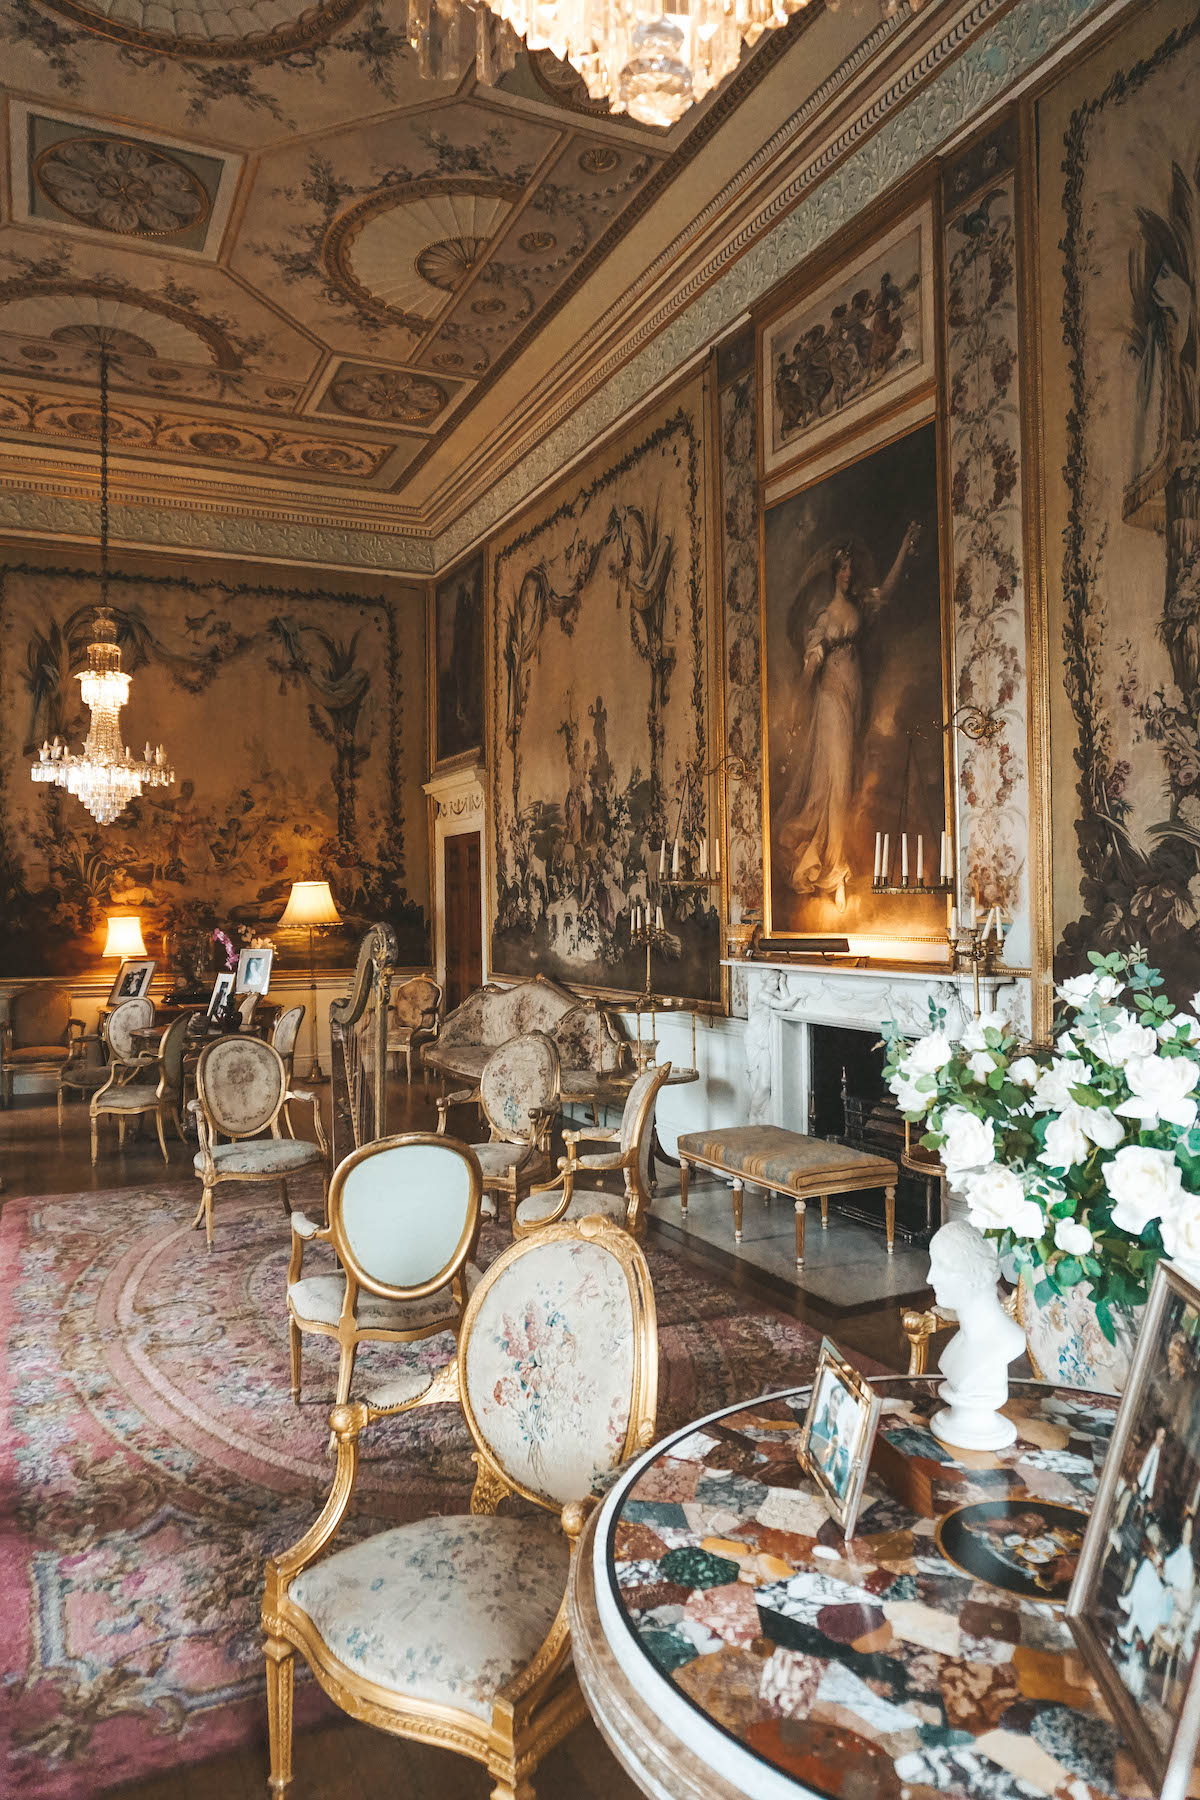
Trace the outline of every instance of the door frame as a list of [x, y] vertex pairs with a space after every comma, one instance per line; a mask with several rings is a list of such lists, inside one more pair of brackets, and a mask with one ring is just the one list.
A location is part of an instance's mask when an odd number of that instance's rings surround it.
[[447, 837], [478, 833], [480, 841], [480, 898], [481, 966], [483, 983], [489, 980], [488, 898], [490, 879], [486, 818], [487, 777], [483, 765], [473, 764], [435, 776], [423, 786], [431, 811], [433, 858], [434, 958], [437, 981], [445, 991], [447, 981], [444, 841]]

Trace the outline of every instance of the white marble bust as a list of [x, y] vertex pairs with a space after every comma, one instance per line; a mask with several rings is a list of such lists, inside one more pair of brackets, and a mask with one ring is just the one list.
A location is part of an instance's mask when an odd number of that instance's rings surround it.
[[931, 1419], [931, 1430], [947, 1446], [975, 1450], [995, 1450], [1011, 1445], [1017, 1435], [1015, 1426], [998, 1411], [1008, 1398], [1008, 1365], [1025, 1351], [1024, 1331], [1004, 1312], [997, 1291], [999, 1261], [995, 1246], [970, 1224], [956, 1220], [940, 1228], [930, 1244], [930, 1281], [938, 1304], [956, 1313], [960, 1328], [940, 1356], [939, 1367], [945, 1378], [938, 1391], [947, 1405]]

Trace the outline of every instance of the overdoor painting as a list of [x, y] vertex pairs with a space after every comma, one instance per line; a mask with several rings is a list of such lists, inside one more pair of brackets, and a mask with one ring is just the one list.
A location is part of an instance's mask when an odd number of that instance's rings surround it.
[[[703, 767], [708, 756], [708, 682], [702, 389], [694, 382], [651, 415], [493, 549], [494, 679], [491, 715], [492, 798], [497, 884], [491, 966], [501, 975], [545, 974], [606, 990], [641, 990], [645, 977], [645, 952], [630, 941], [630, 908], [647, 902], [647, 867], [657, 869], [664, 832], [674, 837], [678, 799], [688, 768]], [[708, 888], [683, 888], [664, 907], [664, 940], [654, 953], [653, 979], [660, 992], [691, 998], [717, 998], [717, 918]], [[705, 822], [697, 817], [680, 845], [684, 864], [694, 866]]]
[[930, 423], [770, 508], [766, 516], [763, 646], [767, 763], [765, 796], [768, 930], [779, 934], [872, 934], [914, 939], [944, 930], [945, 902], [935, 895], [882, 896], [872, 893], [875, 832], [889, 832], [898, 873], [897, 831], [903, 814], [915, 860], [915, 834], [923, 836], [926, 873], [933, 880], [945, 816], [941, 613], [935, 435]]
[[484, 676], [484, 558], [479, 553], [437, 584], [434, 593], [432, 629], [434, 695], [432, 761], [434, 766], [480, 752], [483, 744]]
[[[135, 675], [125, 729], [163, 739], [178, 772], [175, 786], [149, 791], [104, 829], [65, 791], [31, 783], [28, 764], [43, 740], [60, 734], [77, 748], [87, 726], [74, 673], [83, 663], [97, 598], [96, 576], [78, 569], [22, 566], [5, 569], [0, 590], [0, 937], [3, 973], [66, 974], [95, 963], [103, 947], [103, 913], [111, 908], [139, 914], [148, 954], [174, 964], [182, 942], [240, 925], [271, 934], [295, 879], [328, 879], [345, 919], [344, 931], [317, 935], [317, 956], [334, 967], [353, 959], [355, 938], [369, 920], [389, 920], [400, 934], [402, 961], [427, 959], [426, 864], [420, 790], [423, 760], [423, 652], [402, 653], [405, 642], [420, 642], [421, 597], [417, 592], [355, 593], [343, 578], [324, 575], [319, 589], [261, 586], [248, 570], [243, 582], [202, 584], [173, 573], [114, 576], [110, 589], [126, 670]], [[282, 936], [280, 954], [306, 961], [307, 941]]]
[[1051, 649], [1062, 678], [1053, 681], [1055, 916], [1062, 966], [1081, 964], [1088, 949], [1141, 943], [1182, 999], [1200, 985], [1200, 510], [1200, 131], [1195, 102], [1200, 76], [1200, 17], [1193, 3], [1151, 7], [1064, 81], [1039, 108], [1044, 374]]

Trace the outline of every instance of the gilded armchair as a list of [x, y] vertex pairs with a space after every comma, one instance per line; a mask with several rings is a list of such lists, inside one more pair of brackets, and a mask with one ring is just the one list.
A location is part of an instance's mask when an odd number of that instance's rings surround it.
[[107, 1083], [96, 1091], [90, 1102], [91, 1164], [97, 1163], [100, 1119], [111, 1116], [117, 1119], [119, 1149], [124, 1147], [126, 1127], [129, 1121], [153, 1113], [164, 1162], [169, 1162], [164, 1127], [167, 1118], [173, 1122], [181, 1142], [185, 1142], [180, 1110], [182, 1099], [184, 1038], [190, 1018], [184, 1013], [169, 1024], [155, 1051], [114, 1063]]
[[64, 1092], [69, 1089], [92, 1095], [109, 1081], [113, 1067], [127, 1062], [135, 1056], [133, 1033], [147, 1028], [154, 1023], [155, 1005], [149, 997], [121, 1001], [108, 1015], [96, 1037], [107, 1053], [107, 1060], [89, 1061], [87, 1054], [89, 1044], [98, 1040], [76, 1038], [67, 1062], [60, 1066], [56, 1092], [58, 1125], [61, 1132], [64, 1120]]
[[551, 1130], [560, 1109], [561, 1066], [557, 1047], [547, 1034], [534, 1031], [508, 1041], [493, 1052], [483, 1070], [478, 1088], [457, 1091], [437, 1099], [439, 1136], [445, 1132], [449, 1107], [461, 1104], [478, 1104], [490, 1129], [490, 1141], [471, 1145], [482, 1169], [485, 1217], [496, 1217], [496, 1198], [507, 1197], [514, 1206], [550, 1171], [549, 1148]]
[[[316, 1095], [308, 1091], [288, 1087], [285, 1065], [277, 1050], [263, 1040], [240, 1035], [220, 1037], [202, 1050], [196, 1070], [197, 1095], [188, 1108], [197, 1119], [199, 1146], [193, 1166], [204, 1187], [194, 1226], [204, 1221], [209, 1250], [213, 1242], [213, 1193], [220, 1183], [280, 1181], [284, 1211], [289, 1212], [287, 1179], [309, 1169], [322, 1170], [324, 1196], [328, 1188], [328, 1150]], [[312, 1105], [316, 1142], [282, 1137], [279, 1120], [287, 1102], [298, 1099]]]
[[[400, 1736], [430, 1741], [482, 1762], [493, 1780], [492, 1800], [533, 1800], [532, 1774], [539, 1760], [586, 1715], [571, 1663], [565, 1588], [598, 1478], [653, 1441], [658, 1357], [653, 1295], [646, 1260], [627, 1232], [592, 1217], [509, 1247], [488, 1269], [468, 1304], [451, 1373], [464, 1414], [478, 1471], [469, 1516], [436, 1517], [399, 1526], [327, 1554], [353, 1497], [362, 1431], [394, 1408], [357, 1401], [332, 1409], [338, 1461], [329, 1500], [307, 1535], [267, 1566], [264, 1606], [272, 1795], [281, 1800], [292, 1780], [292, 1702], [295, 1652], [299, 1649], [322, 1687], [350, 1716]], [[497, 1506], [508, 1495], [519, 1495], [542, 1510], [530, 1517], [497, 1516]]]
[[[647, 1068], [634, 1082], [626, 1099], [620, 1126], [613, 1128], [590, 1126], [563, 1132], [567, 1155], [560, 1160], [558, 1179], [535, 1190], [517, 1205], [514, 1216], [514, 1236], [520, 1237], [562, 1219], [576, 1219], [591, 1214], [603, 1214], [640, 1237], [651, 1198], [650, 1166], [657, 1096], [672, 1071], [669, 1062]], [[618, 1194], [579, 1184], [581, 1176], [591, 1183], [597, 1176], [618, 1175], [623, 1177], [623, 1192]], [[615, 1142], [616, 1148], [610, 1152], [579, 1155], [579, 1140]]]
[[72, 1000], [69, 987], [34, 985], [16, 990], [11, 994], [7, 1019], [0, 1026], [0, 1081], [6, 1106], [11, 1106], [14, 1073], [58, 1073], [64, 1063], [81, 1052], [86, 1029], [84, 1023], [72, 1015]]
[[[340, 1163], [329, 1186], [328, 1227], [321, 1227], [300, 1212], [292, 1213], [292, 1247], [287, 1289], [292, 1399], [300, 1401], [302, 1333], [314, 1333], [336, 1339], [340, 1353], [336, 1403], [348, 1399], [358, 1347], [363, 1342], [409, 1342], [447, 1331], [457, 1332], [469, 1294], [481, 1276], [472, 1262], [480, 1224], [481, 1177], [476, 1156], [458, 1141], [422, 1132], [378, 1140], [356, 1150]], [[306, 1244], [330, 1244], [340, 1265], [338, 1271], [305, 1276], [301, 1268]], [[413, 1397], [429, 1385], [429, 1372], [413, 1371]], [[409, 1377], [403, 1370], [388, 1385], [396, 1398]]]
[[386, 1043], [389, 1066], [393, 1058], [405, 1056], [408, 1084], [412, 1083], [414, 1051], [437, 1038], [442, 1000], [442, 987], [427, 976], [418, 976], [404, 983], [393, 993], [391, 1005], [391, 1016]]

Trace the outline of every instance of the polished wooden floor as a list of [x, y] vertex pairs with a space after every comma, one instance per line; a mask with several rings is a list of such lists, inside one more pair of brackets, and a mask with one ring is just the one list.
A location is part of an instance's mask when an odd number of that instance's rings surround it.
[[[152, 1129], [118, 1153], [114, 1131], [105, 1135], [97, 1168], [91, 1169], [86, 1105], [69, 1105], [63, 1132], [58, 1130], [53, 1102], [18, 1099], [10, 1110], [0, 1110], [0, 1206], [20, 1195], [75, 1192], [191, 1178], [191, 1151], [169, 1137], [170, 1169], [166, 1170]], [[410, 1744], [348, 1721], [312, 1730], [297, 1739], [292, 1800], [365, 1800], [366, 1796], [401, 1793], [409, 1800], [485, 1800], [490, 1784], [483, 1769], [447, 1752]], [[807, 1296], [761, 1280], [733, 1256], [702, 1256], [669, 1230], [660, 1233], [677, 1255], [743, 1291], [748, 1306], [772, 1308], [835, 1337], [842, 1346], [899, 1369], [907, 1357], [894, 1305], [871, 1312], [825, 1309]], [[540, 1800], [636, 1800], [637, 1793], [589, 1722], [545, 1760], [535, 1781]], [[267, 1765], [265, 1741], [259, 1747], [115, 1790], [126, 1800], [260, 1800], [266, 1792]], [[389, 1101], [389, 1127], [395, 1131], [433, 1129], [437, 1111], [422, 1089], [397, 1082]], [[468, 1139], [478, 1134], [473, 1112], [451, 1117], [450, 1128]], [[659, 1170], [664, 1187], [678, 1179], [669, 1167]], [[307, 1108], [293, 1108], [299, 1132]]]

